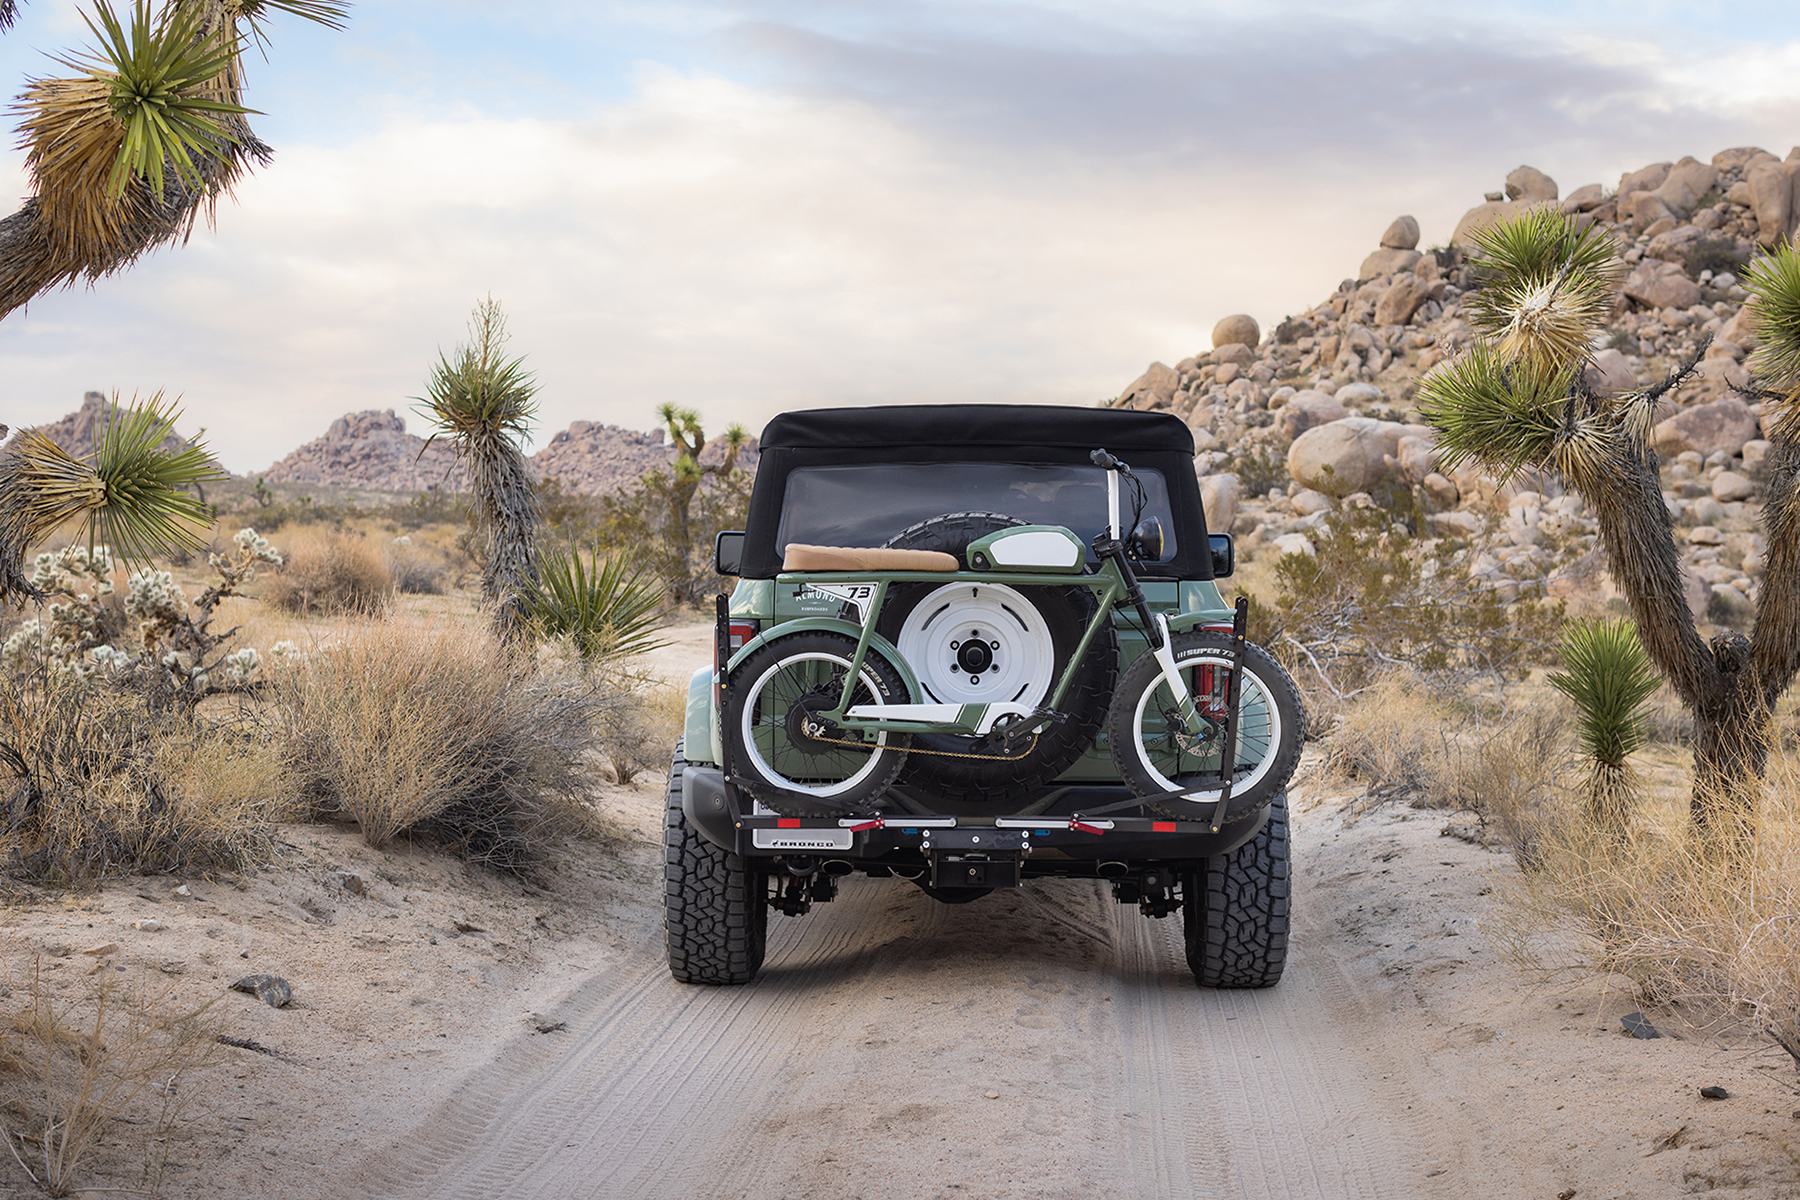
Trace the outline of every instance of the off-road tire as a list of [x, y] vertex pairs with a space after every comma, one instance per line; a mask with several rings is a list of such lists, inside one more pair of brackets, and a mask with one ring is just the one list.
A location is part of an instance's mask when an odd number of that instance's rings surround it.
[[1273, 987], [1281, 978], [1287, 957], [1290, 917], [1290, 855], [1286, 792], [1280, 793], [1271, 804], [1264, 825], [1257, 835], [1233, 852], [1203, 860], [1198, 869], [1183, 877], [1183, 917], [1187, 960], [1198, 984], [1208, 988], [1244, 989]]
[[[904, 763], [911, 735], [887, 733], [884, 744], [868, 753], [875, 760], [868, 774], [830, 795], [809, 795], [800, 781], [780, 775], [776, 764], [762, 762], [762, 756], [746, 743], [743, 730], [744, 711], [771, 672], [783, 670], [782, 660], [805, 655], [818, 662], [837, 661], [847, 671], [857, 644], [854, 638], [827, 631], [808, 631], [781, 636], [764, 644], [731, 674], [725, 718], [725, 736], [731, 743], [733, 771], [762, 803], [785, 817], [831, 817], [869, 809], [898, 777]], [[903, 675], [881, 654], [871, 649], [864, 659], [863, 675], [873, 681], [875, 694], [853, 702], [907, 703], [909, 696]], [[829, 743], [810, 742], [789, 728], [772, 729], [777, 752], [807, 754], [809, 747], [829, 756], [835, 748]], [[854, 735], [840, 730], [834, 736], [854, 740]], [[828, 700], [834, 705], [838, 694], [834, 689]], [[814, 692], [801, 699], [809, 703]], [[778, 721], [780, 714], [767, 714]]]
[[[1085, 753], [1104, 720], [1116, 678], [1119, 655], [1115, 631], [1110, 622], [1098, 634], [1072, 680], [1061, 710], [1068, 718], [1042, 729], [1030, 753], [1015, 759], [956, 758], [942, 754], [910, 754], [900, 780], [943, 799], [942, 811], [971, 815], [1009, 813], [1042, 784], [1062, 774]], [[972, 511], [945, 514], [916, 523], [886, 542], [886, 547], [940, 551], [964, 560], [968, 544], [991, 533], [1027, 523], [1002, 513]], [[1050, 628], [1056, 651], [1051, 678], [1058, 678], [1092, 615], [1094, 599], [1088, 588], [1026, 587], [1015, 589], [1031, 603]], [[909, 584], [891, 587], [877, 629], [892, 641], [913, 608], [939, 585]], [[971, 753], [975, 739], [963, 736], [914, 734], [913, 747], [956, 754]]]
[[687, 766], [681, 741], [677, 741], [670, 770], [665, 815], [664, 856], [664, 919], [667, 954], [672, 977], [683, 984], [740, 985], [751, 981], [763, 963], [766, 946], [767, 911], [762, 874], [751, 869], [746, 860], [711, 843], [688, 823], [682, 805], [682, 778]]
[[[1285, 787], [1299, 761], [1304, 742], [1300, 693], [1281, 664], [1261, 646], [1246, 642], [1241, 668], [1268, 702], [1269, 744], [1253, 759], [1240, 747], [1226, 822], [1232, 822], [1256, 812]], [[1119, 681], [1107, 720], [1109, 747], [1122, 780], [1142, 797], [1162, 795], [1173, 781], [1159, 777], [1143, 759], [1151, 753], [1144, 747], [1137, 712], [1141, 696], [1161, 683], [1161, 667], [1148, 650], [1126, 669]], [[1210, 662], [1222, 665], [1230, 662], [1232, 638], [1214, 630], [1174, 634], [1172, 645], [1178, 666]], [[1213, 816], [1218, 788], [1213, 787], [1214, 799], [1154, 801], [1146, 806], [1154, 811], [1181, 820], [1205, 820]], [[1240, 732], [1240, 738], [1254, 737], [1254, 730]]]

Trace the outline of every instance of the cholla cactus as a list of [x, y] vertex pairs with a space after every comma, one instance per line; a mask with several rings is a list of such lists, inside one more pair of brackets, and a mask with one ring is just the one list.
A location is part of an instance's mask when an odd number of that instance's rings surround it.
[[306, 662], [306, 657], [297, 644], [283, 639], [269, 646], [269, 657], [276, 668], [284, 668]]
[[261, 664], [261, 656], [257, 650], [251, 647], [246, 647], [225, 656], [221, 664], [227, 683], [234, 686], [246, 686]]
[[52, 641], [47, 623], [39, 619], [31, 619], [26, 621], [0, 645], [0, 666], [12, 671], [26, 670], [38, 664], [48, 657]]

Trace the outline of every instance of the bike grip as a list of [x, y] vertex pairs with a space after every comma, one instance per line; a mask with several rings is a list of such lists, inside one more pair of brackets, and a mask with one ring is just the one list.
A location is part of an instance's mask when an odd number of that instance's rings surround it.
[[1110, 470], [1115, 469], [1119, 465], [1118, 460], [1104, 449], [1094, 449], [1090, 455], [1090, 460], [1097, 467]]

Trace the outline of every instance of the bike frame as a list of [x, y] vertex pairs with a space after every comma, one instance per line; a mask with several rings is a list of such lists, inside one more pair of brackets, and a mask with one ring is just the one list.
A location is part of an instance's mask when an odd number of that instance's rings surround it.
[[[1094, 574], [956, 571], [956, 582], [1014, 586], [1085, 587], [1095, 595], [1095, 611], [1041, 712], [1057, 712], [1096, 637], [1121, 607], [1134, 607], [1189, 732], [1197, 735], [1225, 724], [1199, 711], [1174, 660], [1166, 617], [1152, 614], [1124, 550], [1120, 525], [1119, 467], [1108, 468], [1108, 530], [1092, 544], [1101, 564]], [[967, 734], [978, 730], [989, 704], [963, 705], [955, 721], [850, 716], [851, 700], [872, 642], [877, 621], [892, 583], [943, 583], [947, 572], [823, 572], [783, 573], [782, 580], [826, 589], [873, 584], [870, 597], [850, 596], [845, 602], [860, 610], [860, 636], [836, 706], [816, 716], [844, 730], [867, 732]]]

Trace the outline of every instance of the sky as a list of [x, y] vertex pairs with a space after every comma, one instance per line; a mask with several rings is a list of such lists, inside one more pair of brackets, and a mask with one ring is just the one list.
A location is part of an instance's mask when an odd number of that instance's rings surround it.
[[[1189, 3], [1176, 0], [759, 0], [659, 3], [367, 0], [339, 32], [276, 16], [266, 56], [246, 60], [254, 129], [277, 153], [182, 247], [162, 250], [98, 284], [50, 293], [0, 321], [0, 424], [56, 421], [91, 391], [180, 396], [185, 418], [234, 472], [263, 470], [347, 412], [392, 408], [425, 433], [413, 407], [438, 353], [455, 349], [474, 304], [491, 294], [540, 386], [537, 444], [577, 419], [650, 429], [664, 401], [698, 410], [710, 431], [738, 421], [754, 431], [780, 410], [843, 404], [978, 401], [1090, 404], [1120, 391], [1149, 364], [1205, 351], [1218, 318], [1247, 311], [1265, 328], [1326, 298], [1402, 212], [1419, 219], [1425, 245], [1446, 243], [1459, 216], [1524, 162], [1548, 172], [1568, 191], [1655, 162], [1757, 144], [1783, 157], [1800, 139], [1800, 5], [1674, 5], [1655, 0], [1462, 3]], [[0, 85], [17, 94], [27, 79], [69, 73], [54, 60], [93, 41], [71, 0], [28, 0], [0, 42]], [[9, 110], [0, 155], [0, 211], [31, 193]]]

